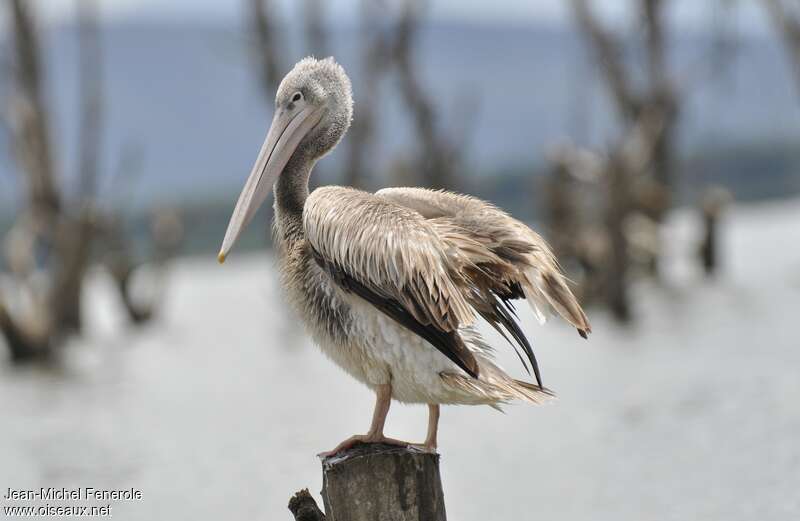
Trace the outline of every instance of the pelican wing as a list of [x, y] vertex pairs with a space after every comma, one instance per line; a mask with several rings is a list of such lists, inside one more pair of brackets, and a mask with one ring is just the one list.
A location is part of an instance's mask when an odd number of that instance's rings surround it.
[[[425, 218], [438, 232], [448, 245], [466, 255], [476, 268], [467, 266], [466, 273], [476, 291], [470, 293], [470, 304], [496, 328], [498, 323], [508, 328], [508, 320], [490, 309], [497, 298], [503, 303], [516, 298], [526, 298], [540, 321], [544, 322], [550, 307], [577, 329], [584, 339], [591, 330], [587, 317], [569, 288], [555, 258], [544, 239], [527, 226], [491, 204], [473, 197], [448, 192], [416, 188], [391, 188], [378, 191], [377, 196], [414, 210]], [[511, 335], [516, 337], [512, 326]]]
[[434, 224], [415, 211], [378, 196], [349, 188], [327, 186], [317, 189], [307, 199], [303, 213], [303, 225], [316, 261], [342, 289], [356, 294], [399, 323], [427, 340], [471, 376], [476, 377], [478, 373], [477, 361], [460, 336], [458, 329], [474, 323], [474, 312], [465, 295], [466, 281], [459, 272], [459, 266], [449, 254], [448, 246], [439, 235]]

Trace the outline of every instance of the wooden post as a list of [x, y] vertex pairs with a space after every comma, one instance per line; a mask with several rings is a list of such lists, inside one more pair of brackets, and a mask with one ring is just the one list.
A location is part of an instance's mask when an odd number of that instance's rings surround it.
[[[314, 501], [307, 494], [301, 497], [306, 512], [314, 512], [314, 517], [300, 517], [292, 510], [297, 519], [337, 521], [446, 521], [445, 507], [439, 470], [439, 456], [415, 449], [379, 444], [363, 444], [323, 460], [323, 485], [322, 496], [326, 513], [324, 515], [308, 503]], [[298, 499], [293, 506], [299, 506]]]

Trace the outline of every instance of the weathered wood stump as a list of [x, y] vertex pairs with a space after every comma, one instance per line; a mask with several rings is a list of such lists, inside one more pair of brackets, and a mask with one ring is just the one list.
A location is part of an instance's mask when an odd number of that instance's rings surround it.
[[[326, 517], [309, 517], [304, 519], [324, 519], [328, 521], [446, 521], [446, 514], [439, 470], [439, 456], [415, 449], [379, 444], [363, 444], [323, 460], [323, 487], [322, 494]], [[313, 501], [310, 496], [303, 502]]]
[[326, 516], [319, 509], [313, 498], [307, 489], [303, 489], [295, 494], [290, 500], [288, 507], [291, 512], [295, 517], [295, 521], [326, 521]]

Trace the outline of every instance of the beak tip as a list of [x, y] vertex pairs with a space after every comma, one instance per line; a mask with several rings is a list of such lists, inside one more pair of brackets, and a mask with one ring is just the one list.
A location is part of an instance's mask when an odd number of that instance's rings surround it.
[[220, 251], [217, 258], [219, 264], [224, 264], [224, 263], [226, 259], [226, 254], [222, 251]]

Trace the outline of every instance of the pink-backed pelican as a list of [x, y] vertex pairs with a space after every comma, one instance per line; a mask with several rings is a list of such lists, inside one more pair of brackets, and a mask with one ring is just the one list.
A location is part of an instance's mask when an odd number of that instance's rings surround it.
[[[387, 188], [372, 194], [349, 187], [324, 186], [309, 193], [309, 177], [316, 162], [335, 147], [350, 126], [353, 105], [350, 80], [335, 60], [307, 58], [296, 64], [277, 89], [273, 122], [236, 205], [219, 253], [221, 263], [270, 191], [274, 191], [274, 235], [283, 287], [288, 298], [321, 350], [341, 368], [375, 392], [377, 401], [368, 433], [350, 437], [325, 455], [330, 455], [360, 442], [407, 443], [384, 437], [384, 425], [391, 401], [428, 404], [429, 420], [426, 440], [417, 446], [433, 452], [436, 448], [440, 404], [498, 405], [515, 400], [539, 403], [553, 395], [543, 385], [533, 350], [518, 323], [512, 300], [526, 299], [541, 322], [552, 309], [586, 337], [591, 330], [586, 316], [571, 292], [548, 245], [536, 232], [491, 204], [469, 196], [420, 188]], [[536, 384], [512, 378], [493, 361], [492, 350], [475, 327], [480, 316], [513, 345], [523, 365], [533, 370]]]

